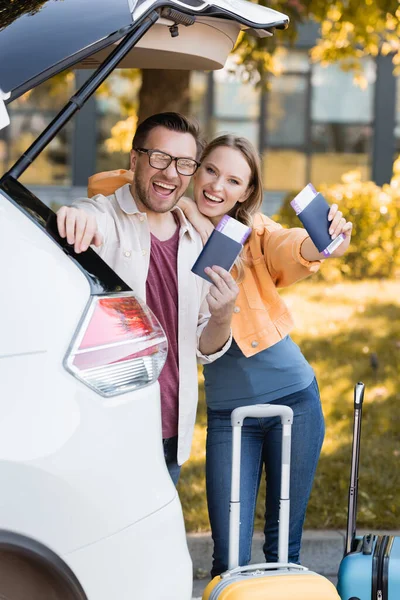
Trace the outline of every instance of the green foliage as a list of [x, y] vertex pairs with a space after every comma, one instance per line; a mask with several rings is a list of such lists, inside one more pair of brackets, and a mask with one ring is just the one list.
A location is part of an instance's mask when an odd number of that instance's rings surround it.
[[[400, 159], [395, 162], [395, 172], [390, 185], [378, 186], [372, 182], [361, 182], [359, 173], [355, 172], [349, 173], [343, 177], [342, 183], [320, 189], [330, 204], [337, 203], [345, 218], [352, 221], [354, 225], [352, 243], [348, 251], [342, 258], [326, 260], [321, 270], [320, 277], [330, 281], [339, 279], [342, 275], [352, 279], [375, 278], [390, 278], [396, 276], [400, 270]], [[276, 218], [283, 225], [289, 227], [302, 226], [289, 203], [298, 192], [289, 194]]]

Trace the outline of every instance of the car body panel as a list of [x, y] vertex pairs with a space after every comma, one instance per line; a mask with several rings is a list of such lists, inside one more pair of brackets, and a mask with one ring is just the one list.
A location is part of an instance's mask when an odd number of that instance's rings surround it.
[[[118, 401], [102, 402], [96, 394], [83, 386], [79, 388], [56, 371], [41, 385], [44, 369], [52, 369], [53, 365], [48, 361], [22, 356], [0, 361], [0, 375], [4, 380], [0, 405], [1, 414], [0, 475], [2, 481], [7, 482], [0, 499], [0, 529], [9, 529], [38, 540], [60, 554], [74, 551], [112, 535], [162, 509], [175, 497], [176, 491], [165, 465], [162, 443], [158, 384], [121, 396]], [[27, 382], [13, 387], [14, 380], [22, 371]], [[33, 389], [42, 389], [42, 400], [28, 392]], [[6, 393], [10, 387], [16, 389], [15, 393]], [[34, 370], [42, 376], [34, 377]], [[151, 541], [157, 545], [157, 537]]]
[[[89, 599], [104, 600], [116, 599], [121, 600], [189, 600], [192, 596], [192, 563], [188, 553], [183, 519], [179, 499], [176, 497], [168, 506], [145, 519], [109, 538], [63, 557], [80, 581], [84, 582], [84, 587]], [[99, 572], [106, 572], [106, 577], [99, 577]], [[114, 567], [111, 573], [110, 564]]]

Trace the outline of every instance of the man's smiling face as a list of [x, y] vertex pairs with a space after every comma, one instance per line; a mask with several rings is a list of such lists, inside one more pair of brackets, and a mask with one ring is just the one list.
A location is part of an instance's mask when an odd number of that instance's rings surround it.
[[[164, 213], [170, 211], [184, 194], [190, 182], [191, 177], [179, 174], [176, 169], [175, 161], [172, 161], [168, 168], [161, 171], [150, 166], [148, 154], [131, 150], [131, 170], [135, 172], [132, 187], [132, 194], [138, 205], [139, 210], [145, 210], [160, 213]], [[145, 148], [151, 150], [158, 150], [166, 153], [174, 157], [183, 157], [196, 160], [196, 141], [191, 134], [172, 131], [164, 127], [160, 126], [151, 130], [146, 139]]]

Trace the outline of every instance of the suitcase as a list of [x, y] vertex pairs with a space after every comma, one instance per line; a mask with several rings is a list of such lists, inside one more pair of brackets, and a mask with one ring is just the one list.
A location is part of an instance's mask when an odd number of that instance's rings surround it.
[[[289, 525], [289, 494], [290, 472], [291, 432], [293, 412], [290, 407], [266, 404], [241, 407], [232, 412], [231, 421], [233, 429], [232, 450], [232, 469], [229, 530], [229, 569], [209, 582], [203, 594], [203, 600], [340, 600], [336, 588], [329, 580], [299, 565], [288, 563]], [[279, 522], [278, 563], [268, 563], [243, 566], [239, 566], [240, 488], [241, 431], [245, 417], [263, 418], [280, 416], [282, 427], [282, 460]]]
[[400, 538], [389, 535], [376, 535], [372, 533], [362, 536], [356, 536], [356, 520], [361, 430], [362, 410], [365, 387], [363, 383], [357, 383], [354, 392], [354, 412], [352, 454], [351, 463], [345, 552], [339, 568], [338, 579], [338, 590], [341, 600], [400, 600]]

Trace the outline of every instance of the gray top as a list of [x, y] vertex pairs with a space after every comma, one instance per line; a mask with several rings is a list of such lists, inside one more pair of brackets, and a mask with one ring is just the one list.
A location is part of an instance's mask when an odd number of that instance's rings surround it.
[[214, 362], [204, 366], [205, 389], [208, 408], [215, 410], [231, 410], [243, 405], [250, 404], [265, 403], [278, 400], [288, 395], [304, 389], [310, 385], [315, 376], [312, 368], [290, 336], [286, 336], [278, 343], [246, 359], [234, 339], [230, 348], [224, 355]]

